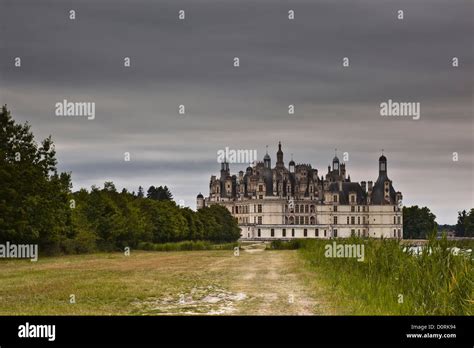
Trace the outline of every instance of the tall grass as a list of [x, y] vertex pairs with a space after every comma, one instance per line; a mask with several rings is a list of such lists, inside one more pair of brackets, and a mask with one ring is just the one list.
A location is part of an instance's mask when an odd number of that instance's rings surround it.
[[320, 280], [332, 289], [333, 299], [342, 306], [346, 306], [346, 311], [350, 314], [363, 315], [367, 314], [380, 315], [470, 315], [474, 314], [473, 285], [474, 278], [472, 253], [470, 257], [453, 255], [448, 248], [453, 245], [444, 238], [440, 240], [431, 238], [418, 256], [403, 251], [404, 247], [398, 240], [384, 240], [351, 238], [335, 240], [337, 244], [364, 244], [365, 259], [362, 263], [355, 258], [325, 258], [325, 246], [334, 240], [304, 240], [299, 251]]
[[155, 243], [145, 242], [139, 243], [137, 249], [151, 251], [180, 251], [203, 250], [231, 250], [240, 245], [237, 242], [231, 243], [214, 244], [208, 241], [182, 241], [184, 242], [164, 243]]

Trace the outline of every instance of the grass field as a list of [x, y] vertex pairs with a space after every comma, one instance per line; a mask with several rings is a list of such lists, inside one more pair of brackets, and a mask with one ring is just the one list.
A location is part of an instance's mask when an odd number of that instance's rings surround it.
[[[233, 250], [210, 250], [159, 252], [153, 251], [132, 251], [130, 257], [120, 253], [77, 255], [39, 258], [37, 262], [26, 260], [4, 260], [0, 262], [0, 315], [336, 315], [473, 315], [473, 261], [460, 256], [455, 257], [438, 244], [433, 245], [433, 254], [424, 253], [417, 257], [403, 253], [396, 241], [385, 241], [348, 239], [339, 243], [365, 243], [365, 263], [351, 259], [329, 259], [324, 256], [324, 247], [328, 241], [298, 241], [288, 244], [275, 243], [275, 250], [264, 250], [265, 244], [243, 244], [239, 256], [235, 256]], [[71, 304], [71, 294], [76, 300]], [[283, 250], [289, 247], [299, 250]]]
[[[261, 315], [336, 314], [335, 309], [330, 306], [325, 291], [315, 283], [313, 275], [306, 271], [295, 250], [270, 251], [250, 247], [247, 251], [241, 249], [240, 256], [234, 256], [233, 250], [222, 250], [158, 252], [134, 251], [127, 257], [120, 253], [79, 255], [44, 258], [40, 258], [36, 263], [24, 260], [10, 260], [0, 262], [0, 315], [160, 315], [181, 314], [185, 315], [204, 314]], [[70, 303], [71, 295], [75, 295], [75, 303]]]

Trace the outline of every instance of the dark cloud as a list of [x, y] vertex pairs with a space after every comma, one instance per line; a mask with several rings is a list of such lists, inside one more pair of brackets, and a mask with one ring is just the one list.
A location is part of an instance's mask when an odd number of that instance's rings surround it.
[[[108, 179], [135, 191], [139, 185], [166, 184], [172, 188], [175, 196], [193, 207], [197, 192], [207, 193], [210, 174], [217, 174], [216, 151], [223, 148], [256, 149], [262, 156], [268, 143], [273, 161], [278, 140], [283, 141], [286, 161], [293, 152], [296, 162], [310, 162], [324, 174], [336, 147], [350, 154], [348, 170], [353, 180], [376, 180], [379, 151], [384, 148], [389, 160], [389, 174], [396, 188], [404, 193], [405, 203], [430, 206], [441, 222], [454, 223], [457, 210], [471, 208], [473, 204], [473, 36], [472, 1], [304, 1], [47, 1], [1, 0], [0, 23], [0, 101], [9, 105], [18, 120], [31, 122], [38, 138], [52, 134], [56, 142], [61, 171], [72, 171], [74, 187], [100, 185]], [[381, 118], [378, 105], [387, 99], [421, 102], [421, 120]], [[96, 120], [54, 117], [54, 103], [64, 100], [96, 102]], [[461, 67], [454, 69], [449, 65], [453, 56], [459, 57]], [[400, 9], [405, 10], [405, 21], [397, 21], [395, 12]], [[13, 67], [13, 57], [22, 57], [22, 69]], [[289, 104], [296, 104], [296, 114], [290, 117], [286, 111]], [[124, 57], [132, 57], [132, 68], [122, 67]], [[186, 21], [178, 21], [177, 14], [180, 9], [186, 10]], [[76, 9], [77, 19], [71, 22], [67, 16], [70, 9]], [[240, 57], [241, 67], [235, 70], [231, 64], [234, 57]], [[295, 21], [287, 21], [288, 9], [295, 9]], [[341, 67], [342, 57], [350, 57], [350, 68]], [[132, 162], [123, 162], [123, 152], [131, 152]], [[186, 115], [177, 115], [179, 104], [186, 105]], [[452, 162], [452, 152], [459, 152], [459, 162]], [[246, 165], [235, 165], [235, 170], [243, 169]]]

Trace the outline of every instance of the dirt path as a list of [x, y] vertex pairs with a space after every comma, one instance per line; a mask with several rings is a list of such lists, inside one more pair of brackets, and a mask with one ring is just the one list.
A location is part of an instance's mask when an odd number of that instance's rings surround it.
[[248, 315], [298, 315], [331, 314], [323, 298], [317, 298], [321, 295], [313, 286], [309, 287], [309, 275], [305, 272], [301, 261], [294, 250], [266, 251], [262, 249], [263, 245], [254, 245], [240, 251], [240, 255], [213, 265], [211, 271], [227, 270], [228, 282], [228, 288], [231, 292], [246, 295], [243, 299], [235, 303], [235, 311], [231, 314]]

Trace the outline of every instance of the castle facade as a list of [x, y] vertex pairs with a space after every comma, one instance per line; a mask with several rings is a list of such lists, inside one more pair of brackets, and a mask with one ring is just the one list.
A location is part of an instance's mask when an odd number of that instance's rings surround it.
[[279, 239], [347, 237], [354, 235], [362, 237], [387, 238], [403, 238], [403, 226], [401, 206], [402, 194], [394, 189], [393, 185], [387, 174], [387, 159], [382, 153], [378, 165], [378, 177], [375, 183], [371, 181], [352, 182], [346, 171], [346, 163], [341, 163], [336, 154], [325, 176], [319, 176], [318, 170], [307, 164], [297, 164], [292, 160], [285, 167], [281, 142], [276, 155], [277, 161], [272, 169], [269, 153], [264, 156], [263, 162], [258, 162], [235, 175], [231, 175], [228, 161], [221, 162], [220, 177], [211, 176], [209, 196], [205, 198], [201, 193], [197, 197], [197, 209], [214, 204], [224, 205], [237, 220], [240, 227], [242, 240], [266, 240]]

